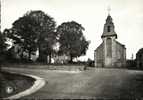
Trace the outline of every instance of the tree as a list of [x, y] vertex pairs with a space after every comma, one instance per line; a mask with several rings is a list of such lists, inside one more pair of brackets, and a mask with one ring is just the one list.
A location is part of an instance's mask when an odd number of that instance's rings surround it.
[[19, 45], [23, 51], [28, 53], [28, 60], [32, 59], [31, 58], [32, 53], [33, 53], [37, 50], [37, 46], [36, 41], [37, 43], [36, 39], [37, 41], [37, 35], [34, 31], [34, 27], [35, 28], [37, 24], [34, 19], [29, 16], [26, 16], [26, 15], [22, 17], [15, 21], [13, 24], [12, 31], [13, 29], [12, 35], [11, 37], [13, 38], [15, 45]]
[[51, 63], [51, 55], [53, 51], [53, 46], [56, 42], [56, 39], [57, 35], [55, 31], [56, 23], [53, 18], [41, 11], [32, 11], [26, 14], [28, 15], [35, 19], [36, 22], [38, 27], [35, 30], [36, 34], [37, 32], [38, 37], [37, 44], [38, 42], [39, 56], [38, 61], [43, 62], [47, 62], [47, 56], [49, 56], [49, 60], [48, 63]]
[[143, 70], [143, 48], [140, 48], [136, 54], [136, 67]]
[[60, 53], [61, 51], [62, 53], [70, 56], [70, 62], [73, 62], [73, 58], [80, 57], [78, 56], [84, 55], [86, 54], [86, 50], [87, 50], [89, 45], [89, 41], [86, 40], [83, 34], [83, 31], [84, 29], [81, 24], [76, 23], [78, 22], [72, 21], [71, 22], [67, 22], [63, 23], [62, 24], [58, 26], [57, 31], [57, 32], [59, 36], [60, 49]]
[[[0, 85], [1, 83], [2, 85], [3, 78], [4, 78], [1, 72], [1, 66], [3, 59], [3, 54], [5, 50], [6, 46], [4, 37], [2, 33], [0, 31]], [[1, 89], [1, 85], [0, 86]]]
[[[11, 48], [8, 49], [7, 54], [9, 57], [6, 59], [10, 60], [14, 60], [15, 59], [14, 55], [16, 55], [20, 56], [20, 59], [18, 60], [22, 60], [23, 59], [23, 55], [24, 51], [23, 44], [22, 45], [23, 42], [21, 37], [17, 35], [16, 30], [15, 32], [13, 28], [9, 28], [11, 29], [5, 29], [3, 32], [4, 36], [5, 35], [8, 42], [11, 43]], [[15, 51], [14, 49], [16, 48], [17, 50]], [[19, 47], [17, 48], [15, 47]]]
[[6, 50], [7, 44], [5, 42], [6, 40], [4, 35], [0, 32], [0, 71], [1, 69], [1, 65], [4, 59], [4, 55]]
[[39, 50], [39, 61], [46, 61], [47, 55], [51, 54], [52, 50], [52, 45], [55, 43], [56, 35], [54, 31], [56, 26], [55, 22], [52, 17], [48, 16], [48, 15], [41, 11], [31, 11], [29, 12], [28, 12], [22, 17], [15, 21], [13, 24], [12, 31], [13, 29], [13, 34], [12, 36], [15, 41], [15, 43], [19, 44], [24, 51], [27, 52], [28, 52], [29, 56], [28, 58], [30, 59], [31, 58], [31, 54], [38, 50]]
[[6, 50], [6, 46], [7, 46], [5, 42], [5, 37], [0, 31], [0, 54], [1, 54]]

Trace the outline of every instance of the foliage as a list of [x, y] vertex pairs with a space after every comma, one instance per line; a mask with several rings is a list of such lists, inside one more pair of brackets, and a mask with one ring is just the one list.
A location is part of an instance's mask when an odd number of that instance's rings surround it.
[[[16, 46], [20, 48], [19, 52], [20, 51], [22, 51], [21, 55], [23, 55], [23, 52], [25, 52], [29, 53], [29, 59], [31, 58], [31, 54], [37, 50], [36, 44], [35, 39], [36, 41], [36, 35], [32, 30], [32, 26], [37, 24], [35, 22], [32, 18], [31, 18], [27, 16], [24, 16], [20, 18], [13, 23], [13, 27], [10, 29], [6, 29], [5, 28], [4, 33], [7, 37], [7, 38], [12, 39], [13, 45], [15, 49]], [[17, 52], [16, 52], [17, 54], [19, 53]]]
[[87, 66], [90, 67], [94, 67], [94, 60], [91, 60], [89, 57], [87, 61]]
[[143, 48], [142, 48], [138, 50], [137, 54], [140, 55], [138, 54], [143, 54]]
[[5, 50], [6, 46], [5, 42], [5, 38], [3, 34], [0, 32], [0, 54], [2, 54]]
[[1, 75], [0, 79], [2, 77], [1, 74], [1, 65], [5, 59], [5, 53], [6, 55], [5, 51], [6, 53], [7, 44], [5, 42], [6, 40], [4, 35], [0, 32], [0, 77]]
[[34, 54], [35, 54], [36, 51], [39, 50], [39, 56], [42, 60], [44, 54], [45, 55], [51, 54], [52, 50], [52, 46], [55, 42], [56, 38], [56, 35], [54, 31], [56, 26], [55, 22], [52, 17], [48, 16], [48, 15], [41, 11], [29, 11], [31, 12], [27, 12], [23, 17], [21, 17], [13, 23], [13, 27], [11, 29], [7, 30], [5, 30], [8, 35], [7, 36], [11, 39], [13, 40], [14, 46], [17, 45], [20, 47], [21, 55], [22, 56], [23, 56], [23, 52], [25, 52], [29, 54], [28, 58], [31, 59], [31, 55]]
[[6, 51], [7, 44], [5, 42], [6, 40], [4, 34], [3, 35], [0, 31], [0, 65], [4, 59], [4, 55]]
[[126, 68], [131, 69], [137, 69], [136, 65], [136, 61], [135, 60], [131, 60], [127, 59], [126, 62]]
[[143, 48], [140, 48], [136, 54], [136, 67], [139, 69], [143, 70]]
[[57, 32], [59, 36], [60, 50], [61, 54], [62, 53], [70, 56], [71, 60], [69, 61], [72, 62], [73, 58], [80, 57], [78, 56], [84, 55], [86, 54], [86, 50], [88, 49], [89, 42], [87, 41], [86, 40], [83, 34], [83, 31], [84, 29], [81, 24], [76, 23], [78, 22], [72, 21], [71, 22], [67, 22], [63, 23], [59, 26], [58, 25]]
[[[51, 60], [51, 54], [53, 53], [53, 46], [56, 42], [56, 39], [57, 35], [55, 31], [54, 33], [55, 29], [56, 23], [53, 18], [41, 11], [32, 11], [26, 14], [30, 16], [36, 21], [38, 27], [35, 30], [35, 34], [36, 32], [38, 37], [37, 39], [37, 43], [39, 51], [39, 59], [37, 60], [44, 62], [48, 61], [47, 60], [47, 54], [50, 58], [49, 60]], [[50, 64], [50, 61], [49, 62]]]

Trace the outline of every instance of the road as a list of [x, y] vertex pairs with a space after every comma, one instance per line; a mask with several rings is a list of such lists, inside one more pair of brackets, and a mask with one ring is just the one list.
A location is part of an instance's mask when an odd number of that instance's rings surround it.
[[127, 99], [131, 100], [134, 99], [143, 99], [143, 72], [141, 71], [136, 71], [124, 69], [106, 69], [98, 68], [93, 70], [89, 70], [75, 73], [73, 72], [56, 71], [40, 69], [34, 69], [16, 68], [12, 68], [7, 70], [20, 73], [36, 75], [46, 80], [46, 85], [41, 89], [37, 92], [28, 96], [21, 98], [24, 99], [52, 99], [78, 99], [117, 99], [122, 99], [120, 100]]

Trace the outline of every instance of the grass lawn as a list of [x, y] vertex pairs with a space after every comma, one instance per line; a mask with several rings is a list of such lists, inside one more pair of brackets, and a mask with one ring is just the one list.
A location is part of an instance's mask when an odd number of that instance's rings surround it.
[[43, 99], [67, 99], [65, 98], [74, 99], [87, 99], [106, 100], [142, 100], [143, 96], [143, 72], [141, 71], [136, 71], [124, 69], [104, 69], [100, 68], [93, 70], [89, 70], [78, 73], [64, 73], [53, 71], [40, 70], [20, 69], [16, 71], [22, 72], [25, 70], [26, 73], [32, 73], [45, 79], [48, 83], [42, 89], [35, 93], [26, 97], [22, 97], [25, 99], [34, 99], [38, 98]]
[[6, 67], [2, 69], [19, 73], [30, 74], [38, 76], [45, 79], [44, 80], [48, 83], [45, 86], [38, 91], [30, 95], [20, 98], [23, 99], [30, 99], [28, 100], [35, 99], [83, 99], [87, 99], [106, 100], [142, 100], [143, 98], [143, 71], [131, 70], [126, 69], [106, 68], [94, 68], [90, 70], [81, 71], [77, 73], [72, 73], [63, 71], [53, 70], [49, 70], [47, 67], [49, 66], [40, 66], [36, 65], [38, 66], [29, 66], [29, 68], [23, 68], [25, 67], [19, 68], [12, 68]]
[[[36, 80], [30, 77], [17, 74], [11, 73], [4, 71], [3, 70], [0, 74], [0, 98], [3, 98], [8, 97], [23, 91], [31, 87], [33, 85], [34, 81]], [[12, 90], [13, 92], [10, 91]], [[9, 90], [9, 94], [8, 92]]]

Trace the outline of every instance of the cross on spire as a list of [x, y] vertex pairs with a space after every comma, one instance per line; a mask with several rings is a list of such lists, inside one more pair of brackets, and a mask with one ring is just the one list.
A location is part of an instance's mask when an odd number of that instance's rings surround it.
[[110, 15], [111, 8], [109, 7], [111, 6], [108, 6], [107, 11], [108, 11], [108, 15]]

